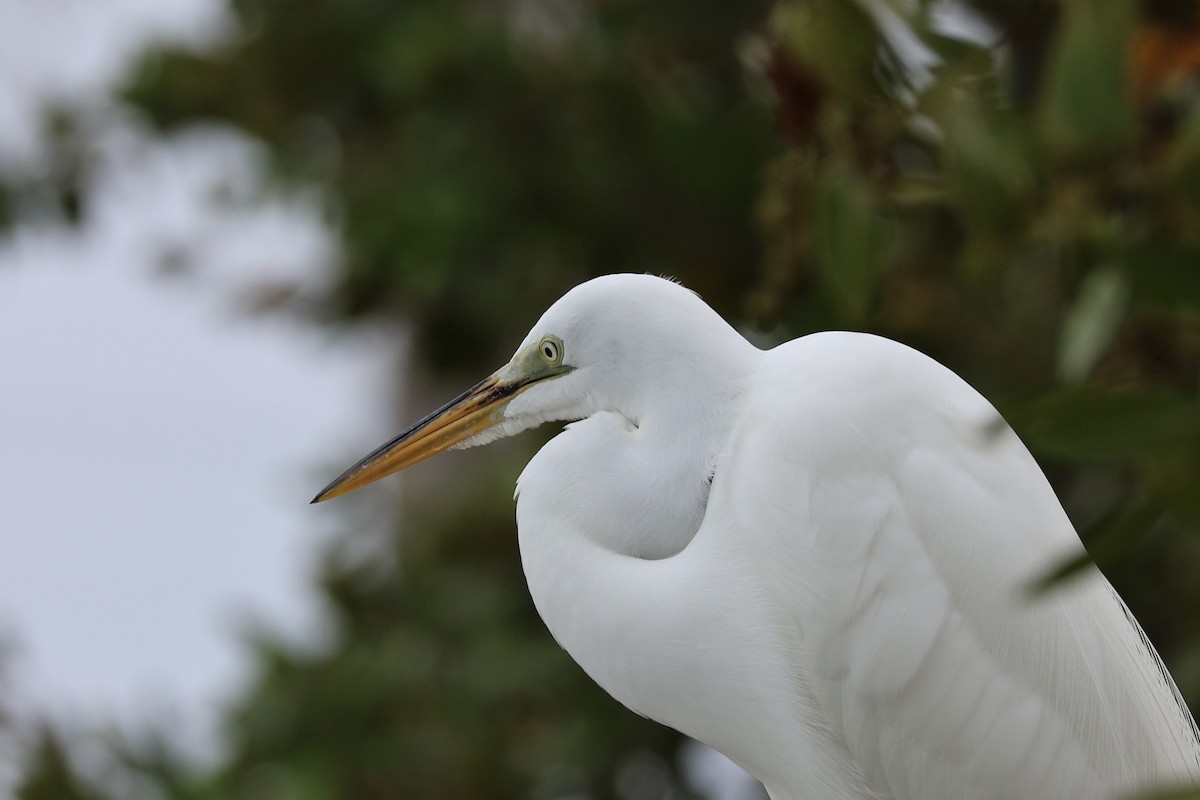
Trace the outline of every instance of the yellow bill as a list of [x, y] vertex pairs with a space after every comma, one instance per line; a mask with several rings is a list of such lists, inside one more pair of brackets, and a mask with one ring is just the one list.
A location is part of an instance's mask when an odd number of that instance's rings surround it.
[[500, 421], [503, 407], [522, 387], [521, 383], [504, 383], [493, 375], [427, 416], [347, 469], [316, 496], [311, 502], [317, 503], [348, 493], [437, 454], [470, 437], [482, 432]]

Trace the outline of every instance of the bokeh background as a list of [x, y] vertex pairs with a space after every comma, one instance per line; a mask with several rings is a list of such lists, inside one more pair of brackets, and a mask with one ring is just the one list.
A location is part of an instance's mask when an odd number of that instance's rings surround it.
[[[539, 435], [448, 456], [340, 502], [309, 509], [306, 500], [344, 466], [434, 404], [499, 366], [542, 310], [572, 285], [599, 273], [630, 271], [675, 275], [764, 347], [820, 328], [870, 330], [910, 343], [952, 367], [995, 402], [1041, 461], [1091, 552], [1141, 620], [1195, 710], [1200, 699], [1200, 9], [1197, 0], [165, 0], [0, 0], [0, 792], [27, 800], [180, 799], [753, 798], [760, 790], [709, 752], [623, 709], [593, 686], [541, 627], [523, 584], [514, 534], [511, 484]], [[1077, 564], [1046, 564], [1045, 591]]]

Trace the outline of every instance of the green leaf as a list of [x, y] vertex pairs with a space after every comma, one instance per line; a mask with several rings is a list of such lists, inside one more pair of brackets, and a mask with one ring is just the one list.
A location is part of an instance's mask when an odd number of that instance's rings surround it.
[[1086, 377], [1112, 342], [1123, 320], [1129, 294], [1125, 279], [1121, 272], [1113, 268], [1101, 268], [1087, 275], [1079, 294], [1064, 321], [1059, 352], [1058, 373], [1061, 379], [1070, 383], [1078, 383]]
[[1195, 524], [1200, 523], [1200, 470], [1195, 453], [1181, 453], [1171, 458], [1157, 458], [1142, 464], [1140, 470], [1145, 488], [1165, 510], [1169, 510], [1175, 518]]
[[1139, 309], [1171, 314], [1179, 314], [1192, 319], [1200, 319], [1200, 252], [1176, 241], [1151, 240], [1126, 250], [1120, 257], [1126, 267], [1125, 272], [1131, 282], [1133, 304]]
[[1089, 387], [1057, 391], [1022, 408], [1009, 411], [1007, 417], [1031, 449], [1070, 460], [1085, 461], [1109, 461], [1175, 453], [1194, 448], [1200, 443], [1200, 400], [1165, 391], [1115, 391]]
[[1093, 564], [1106, 565], [1115, 563], [1137, 548], [1154, 529], [1162, 517], [1162, 512], [1143, 499], [1137, 498], [1129, 501], [1117, 503], [1087, 530], [1082, 532], [1082, 537], [1087, 543], [1087, 550], [1050, 566], [1042, 575], [1030, 582], [1027, 590], [1029, 598], [1036, 598], [1066, 583]]
[[892, 255], [890, 225], [875, 210], [869, 190], [854, 173], [840, 167], [831, 167], [824, 172], [815, 188], [814, 254], [817, 261], [823, 288], [834, 305], [852, 322], [861, 323], [867, 316], [879, 279]]
[[948, 70], [924, 100], [922, 108], [944, 134], [943, 145], [947, 180], [969, 222], [988, 228], [1009, 231], [1025, 199], [1034, 193], [1040, 183], [1037, 166], [1028, 142], [1027, 123], [1021, 118], [985, 99], [987, 91], [974, 76]]
[[1040, 110], [1040, 128], [1043, 140], [1051, 153], [1070, 160], [1101, 157], [1130, 142], [1138, 132], [1129, 78], [1129, 38], [1135, 27], [1136, 8], [1132, 0], [1076, 0], [1062, 5], [1063, 22], [1059, 37], [1052, 50]]
[[872, 93], [875, 86], [874, 67], [879, 38], [873, 23], [857, 4], [836, 0], [792, 0], [776, 5], [770, 19], [770, 29], [786, 53], [816, 77], [827, 90], [842, 97], [857, 101]]

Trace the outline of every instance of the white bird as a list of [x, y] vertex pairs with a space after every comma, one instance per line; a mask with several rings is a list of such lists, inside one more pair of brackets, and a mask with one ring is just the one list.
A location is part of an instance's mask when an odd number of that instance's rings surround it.
[[571, 289], [542, 316], [506, 366], [350, 468], [313, 501], [343, 494], [446, 449], [485, 443], [551, 421], [573, 421], [532, 458], [517, 483], [517, 535], [530, 593], [549, 631], [595, 681], [625, 706], [710, 745], [759, 778], [775, 800], [1097, 800], [1200, 781], [1200, 734], [1174, 683], [1131, 613], [1099, 571], [1090, 569], [1044, 597], [1031, 599], [1027, 587], [1050, 566], [1082, 551], [1077, 535], [1036, 461], [986, 400], [951, 371], [907, 346], [869, 334], [815, 333], [765, 351], [755, 348], [687, 288], [650, 276], [611, 275]]

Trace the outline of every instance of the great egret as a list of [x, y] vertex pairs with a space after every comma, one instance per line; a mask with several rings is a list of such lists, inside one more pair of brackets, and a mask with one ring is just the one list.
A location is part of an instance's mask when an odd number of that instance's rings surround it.
[[574, 421], [535, 455], [517, 481], [517, 536], [530, 592], [549, 631], [596, 682], [624, 705], [720, 750], [764, 783], [773, 800], [1095, 800], [1200, 780], [1200, 734], [1166, 669], [1123, 602], [1095, 568], [1036, 601], [1028, 598], [1027, 583], [1055, 561], [1081, 552], [1081, 543], [1040, 468], [990, 404], [952, 372], [913, 349], [877, 336], [838, 332], [812, 334], [764, 352], [752, 346], [687, 288], [650, 276], [611, 275], [575, 287], [545, 312], [506, 366], [352, 466], [313, 501], [346, 493], [449, 448], [481, 444], [551, 421]]

